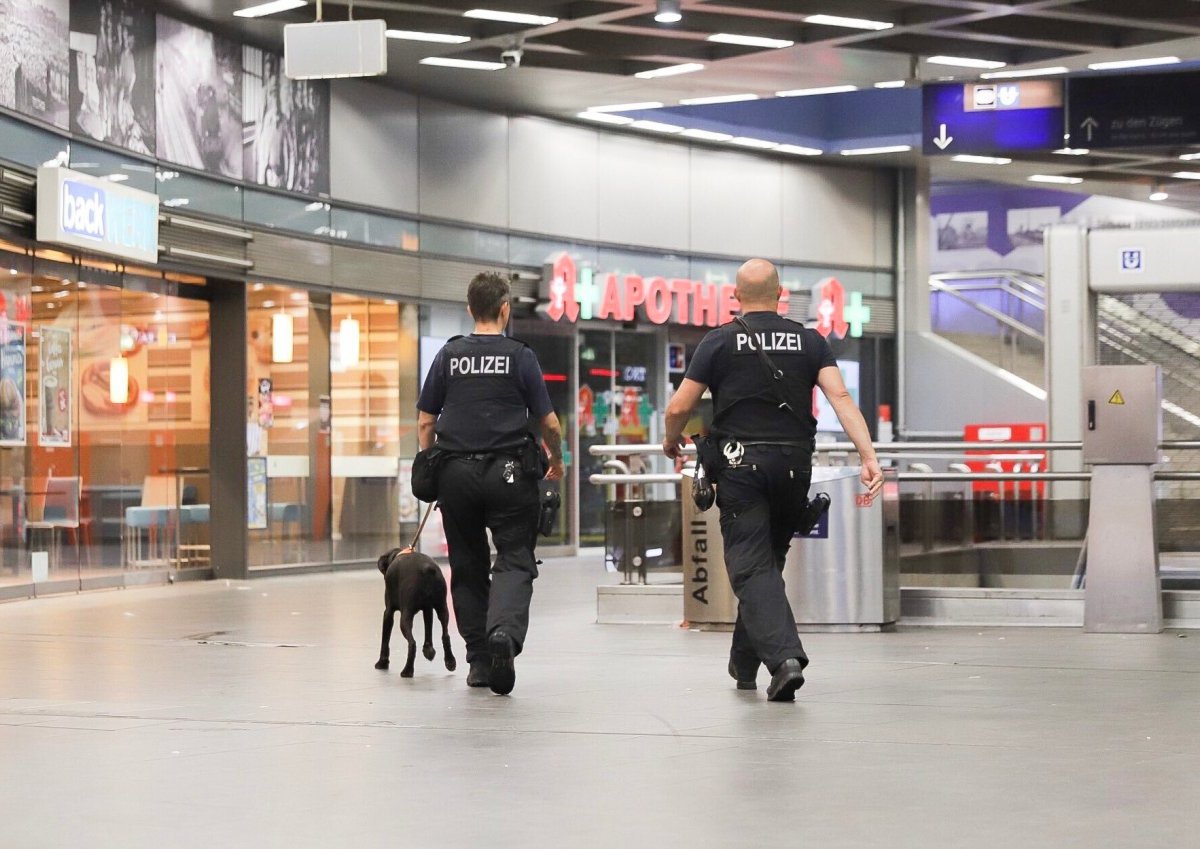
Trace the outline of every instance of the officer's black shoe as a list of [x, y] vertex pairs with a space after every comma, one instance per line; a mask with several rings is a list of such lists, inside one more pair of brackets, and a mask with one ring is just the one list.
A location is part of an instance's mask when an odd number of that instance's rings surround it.
[[468, 687], [480, 688], [489, 686], [489, 676], [491, 664], [490, 658], [483, 658], [471, 661], [467, 679], [467, 683]]
[[803, 686], [805, 681], [800, 660], [793, 658], [789, 658], [779, 665], [773, 673], [767, 689], [767, 701], [786, 702], [794, 701], [796, 690]]
[[752, 667], [748, 664], [736, 662], [732, 656], [727, 667], [729, 675], [737, 682], [737, 690], [757, 690], [756, 680], [759, 661], [755, 660]]
[[515, 667], [514, 662], [515, 648], [512, 640], [505, 631], [498, 629], [490, 636], [488, 646], [491, 657], [491, 665], [488, 683], [493, 692], [499, 695], [507, 695], [511, 692], [515, 684]]
[[828, 494], [823, 492], [818, 494], [810, 500], [804, 509], [799, 520], [797, 531], [801, 536], [807, 536], [818, 523], [830, 506], [831, 500]]

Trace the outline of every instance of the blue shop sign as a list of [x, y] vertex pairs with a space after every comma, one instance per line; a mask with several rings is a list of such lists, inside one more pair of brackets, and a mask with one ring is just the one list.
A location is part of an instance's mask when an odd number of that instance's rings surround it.
[[39, 241], [64, 245], [137, 261], [155, 263], [158, 258], [158, 195], [118, 185], [65, 169], [66, 168], [39, 168], [38, 183], [37, 233]]

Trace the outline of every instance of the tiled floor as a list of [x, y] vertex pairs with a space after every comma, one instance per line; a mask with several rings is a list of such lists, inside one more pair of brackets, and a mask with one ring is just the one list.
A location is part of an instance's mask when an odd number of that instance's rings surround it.
[[1130, 849], [1200, 846], [1200, 632], [1131, 637], [1086, 635], [1074, 630], [914, 630], [892, 634], [808, 635], [809, 682], [794, 705], [767, 704], [762, 693], [738, 693], [724, 671], [728, 636], [660, 626], [596, 626], [595, 584], [606, 578], [595, 561], [547, 561], [537, 585], [531, 637], [512, 698], [466, 689], [463, 675], [419, 659], [415, 680], [375, 671], [383, 583], [376, 572], [180, 585], [0, 605], [0, 845], [3, 849], [254, 847], [854, 847], [1065, 847]]

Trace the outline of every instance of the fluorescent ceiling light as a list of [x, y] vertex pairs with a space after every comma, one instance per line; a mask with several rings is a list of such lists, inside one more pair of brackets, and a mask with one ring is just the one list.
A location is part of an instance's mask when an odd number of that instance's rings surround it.
[[906, 86], [907, 82], [906, 80], [895, 80], [891, 81], [886, 81], [873, 84], [875, 88], [882, 89], [902, 88]]
[[506, 67], [504, 63], [500, 62], [469, 60], [446, 57], [427, 57], [420, 60], [420, 64], [462, 69], [477, 70], [501, 70]]
[[118, 173], [114, 173], [107, 176], [107, 180], [114, 182], [122, 182], [126, 181], [130, 178], [127, 174]]
[[729, 140], [731, 144], [757, 149], [773, 149], [778, 147], [779, 143], [766, 140], [749, 137], [736, 137]]
[[648, 110], [662, 108], [664, 104], [660, 102], [641, 102], [639, 103], [631, 103], [600, 106], [593, 106], [588, 108], [588, 112], [622, 112]]
[[1167, 192], [1160, 189], [1150, 192], [1149, 199], [1152, 201], [1160, 201], [1167, 200], [1169, 196]]
[[908, 145], [896, 145], [892, 146], [873, 147], [854, 149], [848, 149], [840, 151], [840, 155], [847, 156], [870, 155], [907, 152], [912, 150], [912, 147]]
[[755, 94], [736, 94], [732, 95], [724, 95], [683, 99], [679, 101], [681, 105], [703, 105], [729, 103], [757, 100], [759, 96]]
[[839, 85], [832, 86], [782, 91], [775, 92], [777, 97], [794, 97], [833, 94], [853, 91], [857, 90], [857, 86], [851, 85]]
[[619, 115], [593, 111], [579, 112], [576, 117], [586, 120], [601, 123], [616, 125], [626, 125], [634, 123], [634, 119]]
[[821, 155], [823, 151], [819, 149], [789, 144], [785, 144], [774, 148], [775, 152], [792, 154], [796, 155], [813, 156]]
[[1054, 150], [1053, 153], [1061, 155], [1080, 156], [1086, 155], [1090, 153], [1090, 149], [1084, 148], [1073, 148], [1068, 147], [1057, 150]]
[[685, 129], [681, 135], [683, 136], [696, 139], [716, 142], [723, 141], [728, 141], [733, 138], [732, 134], [716, 132], [700, 129]]
[[711, 42], [729, 44], [778, 49], [786, 48], [793, 46], [795, 42], [790, 40], [725, 33], [718, 33], [707, 36], [707, 40]]
[[1084, 182], [1082, 178], [1057, 175], [1049, 175], [1035, 174], [1028, 178], [1029, 181], [1045, 183], [1066, 184], [1076, 184]]
[[253, 18], [265, 16], [302, 7], [307, 5], [307, 0], [274, 0], [268, 2], [242, 9], [233, 12], [234, 16], [249, 18]]
[[1172, 174], [1172, 177], [1181, 179], [1194, 180], [1200, 180], [1200, 172], [1188, 171], [1180, 171]]
[[698, 63], [685, 63], [639, 72], [634, 74], [635, 77], [641, 79], [650, 79], [684, 74], [702, 70], [705, 65]]
[[463, 13], [463, 17], [478, 19], [541, 26], [557, 23], [558, 18], [524, 13], [482, 9], [473, 9]]
[[999, 165], [1006, 165], [1012, 162], [1011, 158], [971, 155], [957, 155], [952, 157], [953, 161], [958, 162], [976, 164]]
[[647, 120], [638, 120], [629, 125], [631, 128], [671, 134], [681, 133], [685, 127], [665, 123]]
[[468, 42], [472, 39], [467, 36], [438, 33], [387, 29], [386, 34], [388, 38], [426, 42], [453, 44], [460, 44]]
[[1200, 151], [1199, 152], [1181, 155], [1178, 158], [1183, 161], [1191, 161], [1195, 160], [1200, 159]]
[[1032, 77], [1062, 74], [1069, 73], [1069, 69], [1061, 66], [1044, 68], [1021, 70], [1005, 71], [986, 73], [979, 75], [984, 79], [1002, 79]]
[[926, 59], [926, 63], [978, 69], [996, 69], [1005, 67], [1007, 63], [966, 57], [940, 56], [933, 56]]
[[805, 18], [806, 23], [856, 29], [879, 31], [890, 29], [895, 25], [891, 23], [857, 18], [820, 14], [810, 15]]
[[1177, 64], [1181, 61], [1178, 57], [1168, 56], [1143, 59], [1135, 59], [1088, 64], [1088, 68], [1092, 70], [1114, 70]]

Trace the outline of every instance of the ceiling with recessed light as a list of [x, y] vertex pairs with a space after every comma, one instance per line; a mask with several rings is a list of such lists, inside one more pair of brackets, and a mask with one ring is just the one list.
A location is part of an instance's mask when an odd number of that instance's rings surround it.
[[[656, 102], [671, 107], [685, 101], [753, 96], [772, 99], [778, 92], [848, 86], [861, 88], [953, 78], [1055, 67], [1060, 73], [1084, 71], [1100, 63], [1170, 56], [1189, 63], [1200, 59], [1200, 3], [1195, 0], [922, 0], [681, 0], [678, 22], [656, 21], [657, 0], [354, 0], [355, 18], [383, 17], [396, 37], [389, 40], [389, 81], [409, 91], [504, 110], [572, 117], [597, 105]], [[1014, 157], [1013, 169], [1030, 168], [1109, 182], [1116, 194], [1145, 195], [1145, 187], [1178, 171], [1180, 150], [1113, 151], [1077, 157], [1047, 154]], [[234, 12], [255, 5], [260, 0], [157, 0], [156, 7], [199, 20], [241, 39], [279, 48], [284, 23], [314, 20], [316, 3], [259, 18], [234, 17]], [[936, 167], [954, 177], [1005, 177], [1008, 166], [939, 162]], [[324, 19], [345, 20], [350, 9], [346, 0], [324, 0]], [[520, 67], [504, 67], [501, 53], [520, 49]], [[886, 161], [916, 161], [913, 152]], [[460, 60], [478, 64], [472, 69], [454, 66]], [[1200, 195], [1200, 180], [1191, 184]]]

